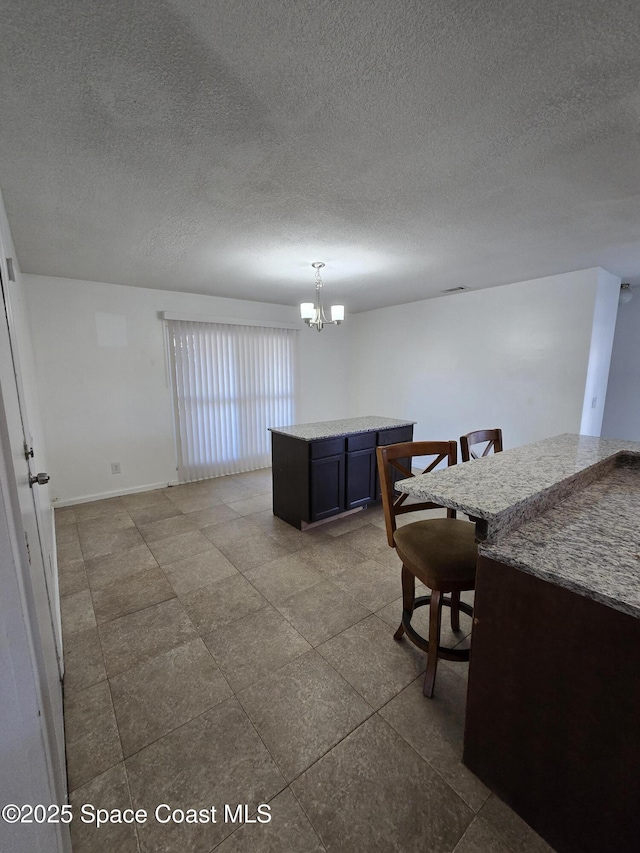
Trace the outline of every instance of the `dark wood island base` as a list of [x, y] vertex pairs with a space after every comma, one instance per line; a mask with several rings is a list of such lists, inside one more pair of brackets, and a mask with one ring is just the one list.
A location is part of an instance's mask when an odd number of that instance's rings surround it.
[[362, 507], [379, 500], [381, 496], [376, 467], [376, 447], [412, 440], [413, 422], [370, 416], [369, 417], [302, 425], [278, 429], [271, 428], [272, 446], [273, 514], [299, 529], [305, 525], [321, 521]]
[[473, 773], [539, 833], [558, 853], [629, 853], [640, 849], [640, 620], [629, 615], [500, 562], [480, 556], [478, 567], [463, 760]]

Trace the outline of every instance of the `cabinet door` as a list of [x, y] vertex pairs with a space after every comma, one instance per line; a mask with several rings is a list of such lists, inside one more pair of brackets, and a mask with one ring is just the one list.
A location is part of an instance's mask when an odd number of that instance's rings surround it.
[[345, 453], [310, 461], [311, 521], [316, 521], [344, 511], [345, 507]]
[[375, 501], [376, 475], [376, 465], [375, 448], [368, 448], [363, 450], [347, 453], [346, 460], [346, 508], [351, 509]]

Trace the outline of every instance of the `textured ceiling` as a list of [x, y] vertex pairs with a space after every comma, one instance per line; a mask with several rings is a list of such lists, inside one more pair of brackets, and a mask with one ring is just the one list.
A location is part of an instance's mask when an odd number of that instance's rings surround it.
[[348, 310], [357, 311], [426, 298], [456, 285], [477, 288], [599, 265], [635, 283], [640, 281], [640, 2], [632, 0], [264, 0], [2, 0], [0, 178], [20, 265], [25, 272], [292, 304], [313, 295], [313, 260], [323, 260], [326, 301], [344, 301]]

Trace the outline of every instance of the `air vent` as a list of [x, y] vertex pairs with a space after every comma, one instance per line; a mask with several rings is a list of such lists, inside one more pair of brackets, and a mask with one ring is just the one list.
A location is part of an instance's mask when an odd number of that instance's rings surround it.
[[443, 290], [442, 293], [452, 293], [464, 291], [468, 289], [467, 287], [461, 286], [456, 286], [458, 287], [454, 287], [447, 289]]

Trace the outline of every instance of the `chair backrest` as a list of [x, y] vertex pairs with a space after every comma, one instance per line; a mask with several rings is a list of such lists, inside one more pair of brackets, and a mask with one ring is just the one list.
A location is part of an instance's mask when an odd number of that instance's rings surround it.
[[[493, 450], [494, 453], [503, 451], [502, 438], [502, 430], [498, 428], [494, 429], [482, 430], [474, 431], [460, 437], [461, 455], [463, 462], [487, 456]], [[485, 443], [487, 443], [482, 452], [473, 450], [474, 446]]]
[[[395, 488], [395, 481], [416, 476], [412, 471], [412, 460], [417, 457], [434, 457], [420, 473], [428, 473], [443, 461], [447, 459], [447, 466], [455, 465], [457, 461], [457, 443], [453, 441], [441, 441], [439, 442], [409, 442], [377, 447], [376, 453], [388, 542], [391, 547], [395, 547], [393, 536], [396, 529], [396, 516], [401, 514], [440, 507], [440, 505], [430, 502], [406, 503], [408, 495], [400, 492]], [[447, 517], [456, 518], [455, 510], [447, 509]]]

